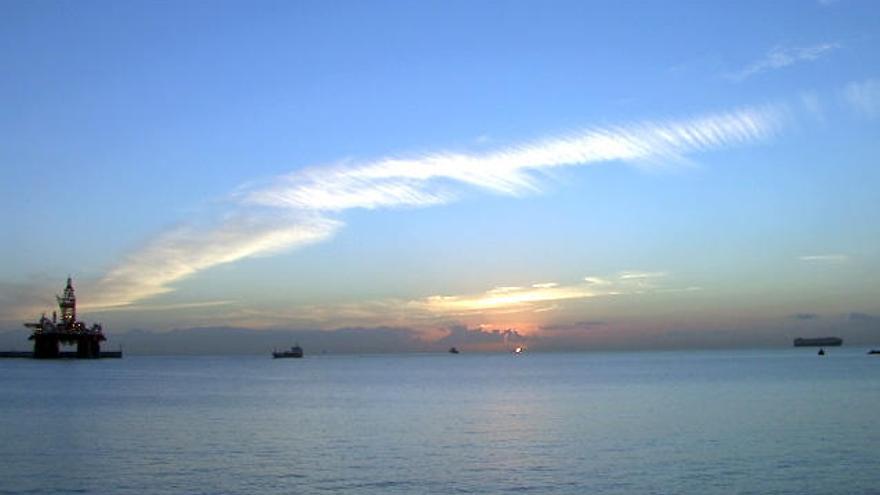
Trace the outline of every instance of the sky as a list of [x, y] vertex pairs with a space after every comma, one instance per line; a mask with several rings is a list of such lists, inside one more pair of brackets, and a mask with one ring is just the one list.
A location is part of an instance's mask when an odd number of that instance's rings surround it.
[[789, 345], [791, 337], [833, 334], [855, 343], [880, 343], [880, 51], [880, 3], [853, 0], [793, 2], [449, 2], [100, 2], [7, 1], [0, 4], [0, 193], [3, 203], [0, 279], [0, 329], [15, 329], [51, 310], [68, 274], [75, 280], [82, 320], [102, 322], [110, 335], [136, 330], [219, 329], [322, 331], [331, 336], [405, 334], [407, 341], [492, 350], [523, 340], [536, 349]]

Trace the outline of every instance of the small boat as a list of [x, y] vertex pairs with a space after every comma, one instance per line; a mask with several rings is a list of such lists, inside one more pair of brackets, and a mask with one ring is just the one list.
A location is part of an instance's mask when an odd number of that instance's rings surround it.
[[872, 349], [866, 354], [873, 355], [880, 355], [880, 350], [876, 349]]
[[459, 354], [459, 350], [455, 347], [451, 347], [448, 352], [452, 354]]
[[527, 349], [523, 346], [518, 346], [511, 351], [514, 355], [518, 355], [523, 354], [526, 350]]
[[304, 354], [303, 349], [298, 345], [296, 345], [285, 351], [273, 351], [272, 355], [274, 359], [275, 358], [302, 358]]
[[825, 354], [825, 353], [824, 349], [820, 348], [817, 354], [820, 356], [824, 356]]

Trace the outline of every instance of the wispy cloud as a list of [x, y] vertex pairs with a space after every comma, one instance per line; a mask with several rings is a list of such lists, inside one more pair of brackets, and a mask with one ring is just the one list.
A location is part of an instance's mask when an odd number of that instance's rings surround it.
[[[101, 313], [108, 312], [130, 311], [133, 312], [164, 311], [194, 309], [198, 309], [211, 307], [212, 308], [234, 304], [234, 301], [228, 300], [220, 300], [216, 301], [204, 301], [183, 303], [163, 304], [155, 304], [145, 305], [133, 304], [121, 306], [112, 306], [101, 309]], [[86, 304], [82, 304], [82, 308], [87, 309], [90, 307]]]
[[801, 261], [811, 263], [844, 263], [848, 261], [849, 257], [844, 254], [819, 254], [815, 255], [807, 255], [797, 257]]
[[240, 216], [224, 219], [220, 224], [208, 229], [198, 229], [191, 227], [182, 227], [166, 232], [129, 256], [118, 266], [101, 279], [95, 288], [95, 296], [84, 308], [93, 309], [127, 305], [140, 300], [171, 291], [170, 284], [185, 277], [206, 269], [252, 256], [263, 255], [324, 240], [331, 236], [340, 225], [337, 221], [318, 216], [297, 215], [293, 216], [275, 216], [270, 217]]
[[605, 128], [598, 128], [481, 153], [440, 152], [412, 158], [387, 158], [360, 164], [310, 169], [281, 177], [273, 185], [244, 193], [244, 202], [257, 205], [308, 210], [336, 211], [352, 208], [372, 209], [382, 207], [436, 205], [454, 200], [460, 191], [454, 188], [455, 184], [469, 185], [499, 193], [517, 195], [540, 190], [538, 172], [555, 167], [585, 165], [613, 161], [631, 161], [660, 159], [679, 160], [688, 154], [755, 142], [770, 137], [781, 128], [783, 113], [778, 107], [765, 106], [748, 108], [681, 121], [651, 122]]
[[814, 61], [841, 47], [840, 43], [823, 43], [805, 47], [788, 47], [776, 46], [771, 49], [760, 59], [740, 70], [725, 76], [735, 82], [740, 82], [748, 78], [761, 73], [790, 66], [798, 63]]
[[621, 280], [641, 280], [659, 278], [663, 277], [667, 275], [665, 272], [654, 272], [632, 271], [623, 271], [618, 275]]
[[532, 284], [533, 289], [534, 288], [543, 289], [553, 288], [558, 286], [560, 284], [553, 282], [548, 282], [546, 283], [540, 283]]
[[451, 315], [463, 315], [471, 312], [514, 311], [548, 312], [557, 308], [546, 304], [568, 300], [641, 293], [658, 288], [652, 279], [659, 279], [667, 275], [661, 272], [644, 272], [626, 271], [611, 277], [585, 277], [582, 282], [567, 285], [556, 283], [545, 283], [533, 284], [528, 287], [497, 287], [482, 293], [466, 295], [438, 295], [410, 302], [409, 306], [423, 309], [429, 312]]
[[[401, 207], [423, 207], [448, 203], [474, 188], [500, 194], [514, 195], [541, 192], [540, 173], [553, 167], [576, 166], [616, 161], [648, 162], [685, 160], [689, 154], [754, 143], [770, 138], [783, 127], [786, 113], [782, 106], [758, 106], [682, 120], [671, 120], [598, 128], [477, 153], [439, 152], [408, 158], [392, 157], [369, 161], [310, 168], [279, 177], [259, 187], [251, 186], [233, 194], [233, 213], [208, 228], [182, 227], [166, 232], [126, 258], [99, 282], [92, 307], [109, 307], [125, 305], [170, 291], [176, 281], [217, 265], [297, 247], [329, 239], [343, 224], [335, 215], [351, 208], [373, 209]], [[564, 287], [537, 287], [555, 293], [555, 298], [563, 295]]]
[[880, 117], [880, 80], [874, 79], [871, 79], [859, 82], [853, 82], [845, 86], [843, 93], [844, 100], [858, 113], [870, 118]]
[[607, 285], [611, 283], [611, 281], [600, 277], [592, 276], [588, 276], [583, 279], [586, 283], [593, 285]]

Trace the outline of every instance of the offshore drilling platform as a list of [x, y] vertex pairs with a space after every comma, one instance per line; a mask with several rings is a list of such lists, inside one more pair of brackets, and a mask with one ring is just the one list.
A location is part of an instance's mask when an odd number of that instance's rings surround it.
[[[44, 313], [37, 322], [25, 323], [25, 327], [33, 329], [29, 339], [33, 341], [33, 352], [10, 352], [0, 353], [0, 357], [32, 357], [36, 359], [75, 358], [87, 359], [108, 358], [122, 358], [122, 351], [101, 351], [101, 342], [106, 340], [101, 324], [95, 323], [90, 328], [76, 318], [76, 298], [71, 278], [69, 276], [62, 296], [56, 296], [60, 312], [60, 321], [57, 313], [53, 312], [52, 319], [47, 318]], [[76, 345], [76, 351], [62, 351], [61, 345]]]

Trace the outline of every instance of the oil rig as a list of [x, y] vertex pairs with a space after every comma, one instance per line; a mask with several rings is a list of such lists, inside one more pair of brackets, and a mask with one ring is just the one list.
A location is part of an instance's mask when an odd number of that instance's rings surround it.
[[[1, 353], [0, 357], [32, 357], [36, 359], [74, 358], [91, 359], [114, 357], [118, 358], [122, 356], [121, 351], [100, 351], [101, 342], [106, 340], [102, 327], [98, 322], [89, 327], [76, 319], [76, 299], [72, 280], [69, 276], [62, 296], [56, 296], [60, 312], [60, 321], [57, 313], [53, 312], [52, 319], [47, 318], [44, 313], [37, 322], [25, 323], [25, 327], [33, 329], [29, 339], [33, 341], [33, 353]], [[77, 346], [75, 352], [61, 350], [61, 344]]]

